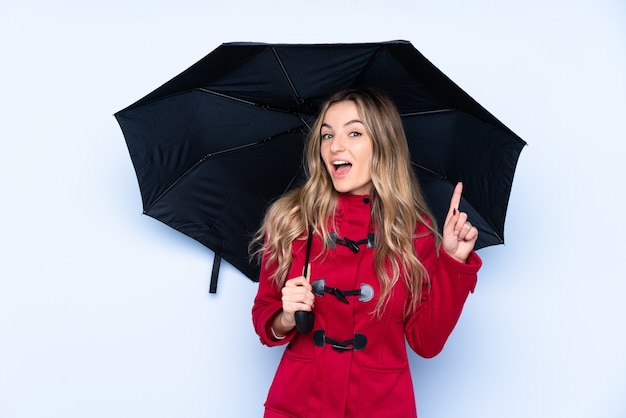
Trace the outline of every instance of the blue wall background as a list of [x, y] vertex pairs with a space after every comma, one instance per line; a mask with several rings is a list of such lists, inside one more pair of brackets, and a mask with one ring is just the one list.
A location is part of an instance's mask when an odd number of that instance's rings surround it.
[[510, 201], [505, 245], [481, 250], [484, 263], [478, 286], [442, 355], [430, 360], [410, 357], [420, 418], [489, 417], [626, 417], [625, 263], [623, 120], [626, 113], [626, 4], [617, 0], [592, 0], [505, 2], [328, 0], [256, 2], [110, 0], [101, 2], [0, 1], [0, 220], [0, 418], [89, 417], [249, 417], [262, 415], [262, 405], [282, 351], [261, 347], [249, 321], [256, 285], [225, 264], [217, 295], [207, 294], [213, 252], [141, 213], [141, 201], [133, 168], [113, 113], [153, 90], [226, 41], [252, 41], [293, 43], [409, 40], [447, 75], [530, 144], [522, 153]]

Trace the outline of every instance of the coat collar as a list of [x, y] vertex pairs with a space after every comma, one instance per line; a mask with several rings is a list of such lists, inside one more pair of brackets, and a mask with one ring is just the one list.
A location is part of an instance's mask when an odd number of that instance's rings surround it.
[[338, 233], [350, 236], [354, 235], [354, 238], [360, 239], [367, 236], [367, 233], [371, 231], [370, 219], [371, 215], [371, 199], [369, 195], [339, 194], [338, 199], [337, 211], [335, 219], [336, 228]]

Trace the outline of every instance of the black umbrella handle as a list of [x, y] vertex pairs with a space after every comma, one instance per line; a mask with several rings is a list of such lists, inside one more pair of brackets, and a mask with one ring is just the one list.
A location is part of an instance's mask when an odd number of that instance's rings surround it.
[[[314, 323], [314, 317], [313, 312], [309, 311], [295, 311], [295, 317], [296, 327], [300, 333], [307, 333], [311, 331], [313, 327]], [[306, 250], [305, 261], [303, 272], [303, 276], [306, 277], [308, 272], [309, 259], [311, 248], [312, 240], [313, 228], [309, 226], [307, 246]]]
[[313, 312], [309, 311], [296, 311], [295, 314], [296, 327], [300, 333], [308, 333], [312, 330], [314, 323], [314, 317]]

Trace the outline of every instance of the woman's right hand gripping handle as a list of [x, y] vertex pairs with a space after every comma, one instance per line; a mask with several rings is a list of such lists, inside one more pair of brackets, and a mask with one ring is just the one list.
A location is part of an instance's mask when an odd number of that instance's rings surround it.
[[274, 321], [273, 326], [274, 332], [280, 335], [285, 335], [295, 327], [302, 333], [307, 333], [311, 331], [313, 327], [313, 314], [314, 296], [310, 282], [310, 265], [303, 271], [304, 275], [287, 280], [282, 290], [282, 311]]

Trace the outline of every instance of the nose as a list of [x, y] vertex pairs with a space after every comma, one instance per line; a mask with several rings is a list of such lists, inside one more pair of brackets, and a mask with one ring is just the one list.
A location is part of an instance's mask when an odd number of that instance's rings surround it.
[[336, 135], [331, 139], [330, 150], [331, 152], [335, 153], [343, 151], [345, 148], [343, 140], [340, 135]]

